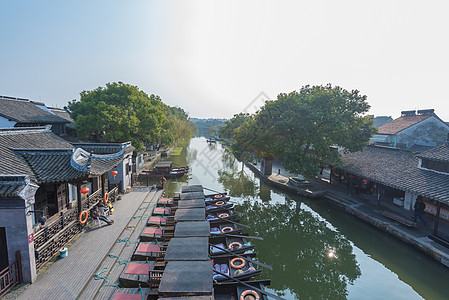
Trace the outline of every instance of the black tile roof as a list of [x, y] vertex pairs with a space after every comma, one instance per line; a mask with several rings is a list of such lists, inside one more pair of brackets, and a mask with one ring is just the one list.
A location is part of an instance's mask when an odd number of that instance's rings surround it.
[[419, 169], [417, 159], [412, 152], [397, 149], [371, 146], [367, 146], [363, 151], [352, 153], [342, 153], [342, 157], [344, 164], [340, 168], [357, 176], [366, 178], [374, 182], [383, 184], [390, 187], [424, 196], [449, 205], [449, 175], [442, 174], [430, 171]]
[[54, 123], [68, 123], [69, 121], [39, 107], [30, 101], [22, 99], [22, 100], [17, 99], [5, 98], [0, 95], [0, 115], [10, 120], [21, 123], [51, 124]]
[[420, 153], [417, 157], [435, 161], [444, 162], [449, 162], [449, 143], [447, 142], [444, 144], [436, 147], [430, 150]]
[[8, 197], [17, 196], [20, 192], [26, 185], [24, 183], [20, 184], [2, 183], [0, 183], [0, 195], [4, 197]]
[[15, 129], [4, 130], [0, 130], [0, 174], [29, 174], [32, 181], [36, 180], [35, 175], [28, 164], [22, 156], [13, 149], [73, 149], [74, 147], [69, 143], [52, 133], [47, 131], [43, 128], [13, 128]]
[[71, 161], [73, 150], [34, 150], [18, 151], [29, 165], [35, 176], [38, 183], [45, 182], [64, 182], [71, 181], [88, 176], [88, 169], [80, 170], [73, 167]]
[[49, 108], [51, 112], [52, 112], [59, 117], [64, 119], [68, 121], [69, 123], [65, 126], [72, 128], [74, 128], [74, 121], [70, 116], [70, 115], [65, 109], [53, 108]]
[[0, 130], [0, 158], [0, 174], [5, 174], [30, 175], [31, 181], [39, 183], [46, 182], [65, 182], [74, 180], [91, 175], [96, 176], [103, 174], [118, 165], [124, 158], [125, 153], [132, 147], [130, 143], [124, 143], [122, 148], [112, 154], [92, 154], [80, 148], [75, 149], [74, 146], [63, 139], [43, 128], [23, 128], [19, 129]]

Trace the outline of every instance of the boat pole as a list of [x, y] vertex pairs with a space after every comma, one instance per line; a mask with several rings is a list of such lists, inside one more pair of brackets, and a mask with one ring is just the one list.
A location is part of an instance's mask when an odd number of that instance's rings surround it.
[[244, 256], [242, 256], [226, 249], [224, 248], [219, 247], [215, 245], [209, 243], [209, 245], [213, 247], [226, 252], [233, 255], [241, 258], [247, 261], [255, 264], [268, 269], [271, 270], [272, 270], [272, 267], [263, 263], [262, 263], [255, 261], [252, 260]]
[[223, 218], [217, 217], [218, 219], [223, 220], [227, 222], [233, 223], [234, 224], [242, 226], [242, 227], [251, 228], [249, 225], [241, 224], [241, 223], [230, 220]]
[[203, 189], [218, 193], [219, 194], [226, 194], [226, 193], [215, 191], [217, 190], [208, 189], [210, 188], [203, 187]]
[[250, 236], [242, 234], [243, 235], [234, 235], [225, 233], [221, 233], [219, 234], [212, 234], [216, 236], [222, 235], [230, 237], [232, 237], [246, 238], [258, 240], [263, 240], [263, 238], [262, 237]]
[[282, 298], [269, 292], [265, 291], [250, 285], [250, 284], [245, 283], [245, 282], [232, 277], [226, 274], [216, 270], [213, 271], [223, 276], [238, 283], [258, 292], [264, 294], [275, 299], [286, 300]]

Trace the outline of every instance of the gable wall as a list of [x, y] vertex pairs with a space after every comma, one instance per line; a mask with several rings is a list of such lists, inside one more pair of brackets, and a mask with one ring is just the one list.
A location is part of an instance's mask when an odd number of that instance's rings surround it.
[[398, 147], [405, 144], [405, 148], [409, 148], [415, 144], [418, 145], [429, 146], [433, 147], [438, 145], [445, 141], [449, 131], [449, 127], [437, 118], [432, 116], [396, 134], [396, 142]]

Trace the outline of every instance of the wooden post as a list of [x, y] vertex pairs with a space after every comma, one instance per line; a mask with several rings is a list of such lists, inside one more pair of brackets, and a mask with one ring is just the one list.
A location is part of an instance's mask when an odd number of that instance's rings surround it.
[[76, 185], [77, 187], [77, 192], [78, 206], [77, 204], [78, 210], [78, 214], [80, 214], [82, 210], [82, 201], [80, 189], [81, 189], [81, 182], [78, 181]]
[[64, 227], [64, 215], [62, 211], [60, 212], [61, 222], [61, 226], [63, 230]]
[[441, 204], [439, 201], [437, 205], [436, 218], [434, 226], [433, 235], [436, 236], [437, 236], [438, 229], [439, 225], [440, 213]]
[[105, 188], [105, 174], [102, 174], [100, 178], [101, 180], [101, 185], [102, 193], [103, 199], [106, 193]]

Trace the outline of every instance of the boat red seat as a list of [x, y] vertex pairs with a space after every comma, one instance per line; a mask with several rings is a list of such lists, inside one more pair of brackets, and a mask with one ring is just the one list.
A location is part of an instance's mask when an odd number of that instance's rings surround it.
[[147, 229], [146, 227], [143, 233], [145, 234], [157, 236], [155, 235], [162, 235], [162, 233], [163, 233], [161, 228], [149, 227]]
[[149, 218], [148, 224], [161, 225], [165, 225], [167, 223], [167, 219], [163, 217], [158, 217], [154, 216]]
[[138, 294], [133, 294], [121, 293], [117, 293], [113, 299], [114, 300], [142, 300], [142, 295]]
[[152, 253], [157, 253], [161, 251], [161, 249], [159, 245], [155, 244], [140, 244], [137, 250], [137, 252]]
[[152, 270], [153, 268], [154, 270], [154, 265], [144, 264], [138, 264], [130, 263], [127, 267], [125, 274], [142, 275], [148, 275], [150, 270], [150, 265]]

